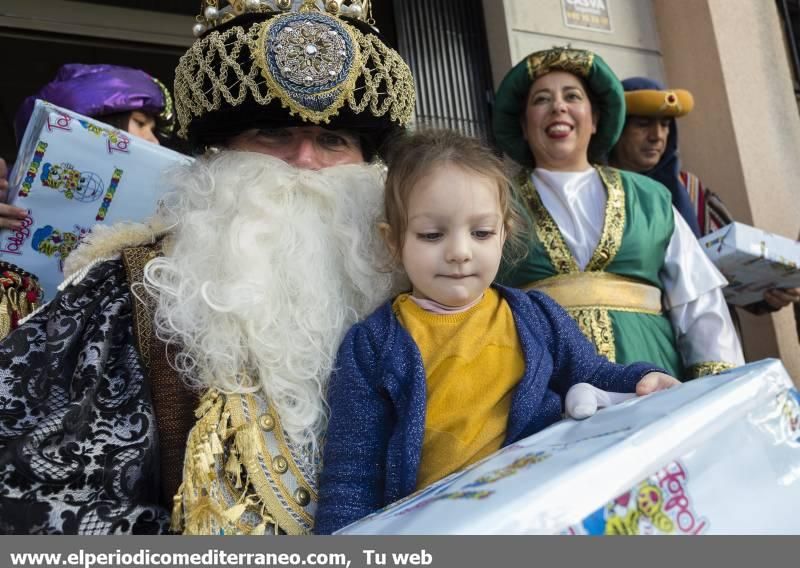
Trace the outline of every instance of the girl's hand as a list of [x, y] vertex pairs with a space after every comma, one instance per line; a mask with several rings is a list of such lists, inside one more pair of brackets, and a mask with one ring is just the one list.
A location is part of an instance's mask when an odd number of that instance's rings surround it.
[[636, 392], [637, 396], [643, 396], [658, 391], [667, 389], [682, 384], [676, 378], [660, 372], [650, 372], [643, 377], [636, 385]]

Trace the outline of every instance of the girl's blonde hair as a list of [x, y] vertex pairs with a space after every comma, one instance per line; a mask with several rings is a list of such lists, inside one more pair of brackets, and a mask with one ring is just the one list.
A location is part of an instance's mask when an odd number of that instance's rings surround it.
[[503, 259], [510, 263], [523, 257], [526, 253], [527, 241], [524, 236], [526, 225], [525, 219], [517, 209], [517, 203], [513, 196], [512, 184], [505, 173], [502, 161], [488, 148], [475, 138], [468, 137], [451, 130], [441, 129], [426, 129], [398, 138], [392, 143], [387, 160], [388, 172], [385, 188], [385, 219], [389, 226], [386, 235], [396, 261], [401, 256], [408, 219], [408, 207], [411, 191], [421, 179], [430, 174], [435, 167], [451, 164], [490, 180], [497, 188], [506, 241]]

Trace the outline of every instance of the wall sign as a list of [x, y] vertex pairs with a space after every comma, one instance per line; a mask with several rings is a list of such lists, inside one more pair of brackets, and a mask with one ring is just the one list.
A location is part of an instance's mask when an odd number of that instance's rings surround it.
[[608, 4], [611, 0], [562, 0], [562, 9], [565, 25], [569, 27], [587, 29], [595, 31], [608, 32], [612, 31]]

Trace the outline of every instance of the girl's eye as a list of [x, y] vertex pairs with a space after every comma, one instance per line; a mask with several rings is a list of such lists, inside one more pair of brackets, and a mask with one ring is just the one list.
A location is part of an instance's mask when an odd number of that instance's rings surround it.
[[477, 230], [472, 232], [472, 235], [476, 238], [480, 240], [484, 240], [489, 238], [495, 234], [495, 231], [489, 230]]
[[431, 232], [429, 233], [418, 233], [417, 237], [421, 240], [426, 241], [432, 241], [430, 242], [436, 241], [442, 237], [442, 233], [436, 232]]

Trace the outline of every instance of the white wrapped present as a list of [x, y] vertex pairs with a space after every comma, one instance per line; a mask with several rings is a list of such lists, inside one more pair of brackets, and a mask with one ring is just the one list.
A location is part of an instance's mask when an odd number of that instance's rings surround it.
[[737, 305], [746, 305], [762, 300], [765, 291], [772, 288], [787, 288], [800, 287], [800, 242], [739, 223], [732, 223], [700, 239], [701, 245], [712, 261], [727, 279], [729, 283], [723, 292], [728, 302]]
[[96, 223], [111, 224], [120, 221], [140, 221], [152, 215], [163, 192], [162, 173], [171, 166], [192, 160], [171, 150], [135, 137], [98, 121], [42, 101], [37, 100], [20, 147], [17, 160], [10, 176], [10, 202], [29, 211], [21, 229], [0, 231], [0, 257], [36, 275], [45, 291], [45, 300], [51, 299], [63, 278], [62, 268], [64, 260]]
[[341, 530], [339, 534], [665, 534], [800, 533], [800, 515], [796, 514], [800, 496], [800, 398], [780, 361], [769, 359], [604, 409], [585, 421], [564, 420]]

